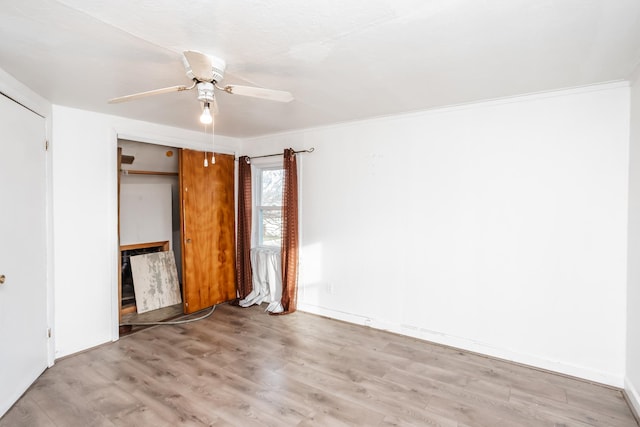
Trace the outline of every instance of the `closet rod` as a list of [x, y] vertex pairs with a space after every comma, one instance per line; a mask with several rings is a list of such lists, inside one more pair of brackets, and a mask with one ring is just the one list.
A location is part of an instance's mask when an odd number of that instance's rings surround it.
[[[278, 153], [274, 154], [271, 154], [258, 156], [248, 157], [250, 156], [245, 156], [245, 160], [246, 160], [248, 164], [252, 159], [262, 158], [278, 156], [282, 156], [284, 154], [282, 153]], [[304, 150], [294, 151], [294, 154], [303, 153], [311, 153], [315, 151], [314, 147]], [[240, 159], [235, 159], [238, 160]]]
[[148, 175], [171, 176], [179, 176], [179, 172], [170, 172], [154, 171], [136, 170], [126, 169], [122, 169], [120, 170], [123, 175]]

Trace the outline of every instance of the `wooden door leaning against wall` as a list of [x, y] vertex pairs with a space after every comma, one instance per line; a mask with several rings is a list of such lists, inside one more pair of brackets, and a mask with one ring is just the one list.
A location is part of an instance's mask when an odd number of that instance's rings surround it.
[[182, 234], [183, 295], [184, 313], [192, 313], [236, 297], [234, 235], [235, 231], [234, 200], [234, 155], [215, 154], [215, 165], [210, 160], [208, 166], [204, 166], [205, 155], [211, 156], [211, 153], [182, 149], [180, 153], [180, 191]]

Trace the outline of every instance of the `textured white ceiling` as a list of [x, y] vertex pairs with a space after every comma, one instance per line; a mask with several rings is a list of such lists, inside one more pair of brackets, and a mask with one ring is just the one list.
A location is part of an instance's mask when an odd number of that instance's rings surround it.
[[216, 117], [216, 134], [245, 137], [501, 97], [627, 79], [640, 60], [640, 0], [335, 0], [313, 1], [285, 0], [149, 0], [133, 2], [129, 0], [25, 0], [0, 3], [0, 66], [53, 103], [198, 130], [199, 105], [194, 92], [172, 93], [112, 106], [105, 100], [130, 93], [189, 83], [181, 62], [181, 51], [191, 49], [219, 56], [228, 61], [224, 82], [257, 86], [292, 91], [296, 101], [286, 104], [218, 93], [220, 113]]

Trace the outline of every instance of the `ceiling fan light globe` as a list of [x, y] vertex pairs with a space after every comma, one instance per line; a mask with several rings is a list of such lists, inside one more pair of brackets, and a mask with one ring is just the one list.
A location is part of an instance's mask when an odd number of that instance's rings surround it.
[[200, 122], [203, 124], [210, 124], [214, 121], [213, 120], [210, 109], [208, 103], [206, 103], [200, 116]]

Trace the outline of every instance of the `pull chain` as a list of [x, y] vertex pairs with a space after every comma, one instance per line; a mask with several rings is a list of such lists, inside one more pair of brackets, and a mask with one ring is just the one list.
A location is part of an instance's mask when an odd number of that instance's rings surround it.
[[[212, 142], [211, 146], [212, 150], [211, 163], [213, 166], [215, 163], [215, 159], [214, 144], [215, 142], [214, 125], [212, 121], [211, 133], [212, 137]], [[209, 163], [207, 155], [208, 151], [204, 151], [204, 166], [206, 169], [209, 165]], [[204, 124], [204, 129], [205, 135], [207, 132], [207, 124]]]
[[211, 146], [212, 150], [211, 163], [212, 165], [215, 164], [215, 149], [214, 144], [215, 146], [215, 141], [214, 126], [215, 122], [212, 122], [212, 130], [211, 128], [212, 136], [212, 144]]
[[[204, 155], [204, 166], [206, 169], [209, 165], [209, 163], [207, 157], [207, 153], [205, 150]], [[204, 131], [206, 135], [207, 129], [207, 124], [204, 124]]]

